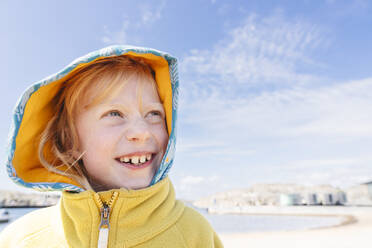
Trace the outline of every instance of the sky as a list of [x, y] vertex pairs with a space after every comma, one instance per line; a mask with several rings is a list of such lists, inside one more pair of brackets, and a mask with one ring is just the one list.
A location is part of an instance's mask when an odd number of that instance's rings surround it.
[[258, 183], [296, 183], [305, 185], [328, 184], [338, 187], [345, 188], [372, 180], [372, 31], [371, 2], [362, 0], [311, 0], [285, 1], [205, 0], [173, 1], [168, 0], [120, 1], [77, 1], [7, 0], [0, 2], [0, 41], [2, 58], [0, 62], [0, 111], [2, 118], [0, 125], [0, 154], [4, 161], [0, 174], [0, 189], [23, 190], [8, 179], [5, 169], [7, 139], [13, 108], [18, 98], [29, 85], [60, 70], [76, 58], [103, 47], [115, 44], [127, 44], [155, 48], [169, 53], [179, 59], [180, 92], [177, 147], [175, 162], [170, 175], [179, 198], [192, 200], [225, 190], [245, 188]]

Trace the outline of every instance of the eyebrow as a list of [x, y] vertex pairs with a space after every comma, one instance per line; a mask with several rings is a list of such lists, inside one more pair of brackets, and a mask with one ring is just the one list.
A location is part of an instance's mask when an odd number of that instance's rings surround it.
[[127, 106], [120, 104], [106, 103], [102, 103], [102, 108], [106, 108], [105, 109], [109, 108], [122, 109], [122, 110], [129, 111], [129, 108]]
[[[165, 115], [165, 111], [163, 106], [161, 103], [157, 103], [156, 102], [152, 103], [149, 103], [144, 106], [140, 106], [142, 107], [141, 109], [146, 111], [146, 110], [154, 108], [154, 109], [159, 110]], [[121, 109], [127, 111], [127, 113], [131, 109], [126, 106], [121, 104], [105, 103], [101, 104], [103, 105], [102, 108], [112, 108]]]
[[165, 112], [162, 104], [160, 103], [148, 103], [150, 104], [145, 104], [147, 105], [143, 106], [143, 110], [146, 110], [154, 108], [157, 110], [160, 110], [164, 115], [165, 113]]

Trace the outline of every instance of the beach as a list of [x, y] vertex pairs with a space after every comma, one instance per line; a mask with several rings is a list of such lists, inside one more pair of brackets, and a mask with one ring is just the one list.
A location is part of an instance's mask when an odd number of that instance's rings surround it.
[[[224, 219], [223, 226], [234, 224], [236, 228], [227, 229], [231, 231], [225, 233], [218, 230], [226, 230], [226, 228], [221, 228], [221, 224], [217, 226], [218, 233], [223, 243], [225, 248], [264, 248], [268, 247], [273, 248], [287, 247], [294, 248], [320, 247], [331, 248], [357, 248], [372, 247], [372, 207], [338, 207], [334, 206], [324, 207], [319, 206], [317, 207], [270, 207], [263, 206], [259, 207], [252, 207], [244, 209], [245, 213], [239, 217], [251, 216], [249, 217], [288, 216], [307, 216], [312, 217], [317, 216], [324, 218], [332, 217], [334, 224], [320, 227], [321, 223], [316, 228], [308, 229], [300, 229], [289, 231], [283, 231], [291, 227], [288, 221], [297, 219], [287, 218], [277, 223], [285, 223], [282, 229], [275, 224], [274, 228], [281, 231], [270, 231], [269, 227], [278, 221], [276, 218], [269, 218], [266, 231], [256, 231], [261, 229], [256, 225], [247, 232], [239, 232], [236, 230], [243, 230], [242, 226], [237, 224], [229, 218]], [[15, 209], [8, 209], [13, 217], [12, 221], [21, 216], [35, 209], [25, 208], [17, 208]], [[308, 223], [300, 221], [300, 226], [313, 226], [313, 221]], [[251, 221], [257, 221], [257, 218], [250, 218], [246, 218]], [[261, 222], [266, 218], [258, 218]], [[1, 230], [6, 224], [0, 225]], [[240, 218], [242, 223], [245, 218]], [[331, 223], [327, 221], [323, 223]], [[340, 220], [335, 222], [334, 220]]]
[[[226, 248], [277, 248], [281, 247], [302, 248], [312, 248], [316, 247], [333, 248], [357, 248], [372, 247], [372, 207], [338, 207], [310, 208], [299, 207], [293, 209], [296, 215], [340, 216], [344, 217], [342, 222], [335, 226], [306, 230], [285, 231], [267, 232], [231, 233], [227, 234], [221, 233], [219, 235]], [[289, 214], [289, 207], [284, 210], [277, 207], [277, 211], [270, 210], [272, 214], [279, 214], [282, 212]], [[267, 213], [269, 209], [261, 210], [260, 214], [263, 212]]]

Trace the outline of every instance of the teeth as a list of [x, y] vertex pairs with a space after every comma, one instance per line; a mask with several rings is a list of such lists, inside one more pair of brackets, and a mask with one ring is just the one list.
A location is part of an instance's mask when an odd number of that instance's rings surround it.
[[142, 155], [140, 158], [140, 162], [142, 163], [146, 162], [146, 155]]
[[152, 154], [147, 154], [145, 155], [129, 157], [122, 157], [119, 159], [121, 163], [122, 162], [136, 164], [136, 165], [140, 163], [145, 163], [147, 161], [151, 160], [152, 156]]
[[131, 162], [134, 164], [138, 164], [139, 160], [139, 157], [138, 156], [134, 156], [131, 158]]
[[126, 162], [126, 163], [130, 161], [131, 160], [127, 157], [121, 157], [120, 160], [120, 162]]

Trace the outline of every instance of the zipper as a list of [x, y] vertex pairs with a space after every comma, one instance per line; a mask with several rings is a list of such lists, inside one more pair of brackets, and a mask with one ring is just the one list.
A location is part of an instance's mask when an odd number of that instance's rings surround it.
[[96, 199], [99, 205], [101, 217], [99, 228], [98, 244], [97, 247], [100, 248], [107, 248], [108, 244], [108, 240], [110, 225], [109, 223], [111, 210], [114, 202], [118, 195], [118, 192], [113, 192], [113, 193], [109, 202], [103, 202], [100, 198], [98, 193], [95, 194]]

